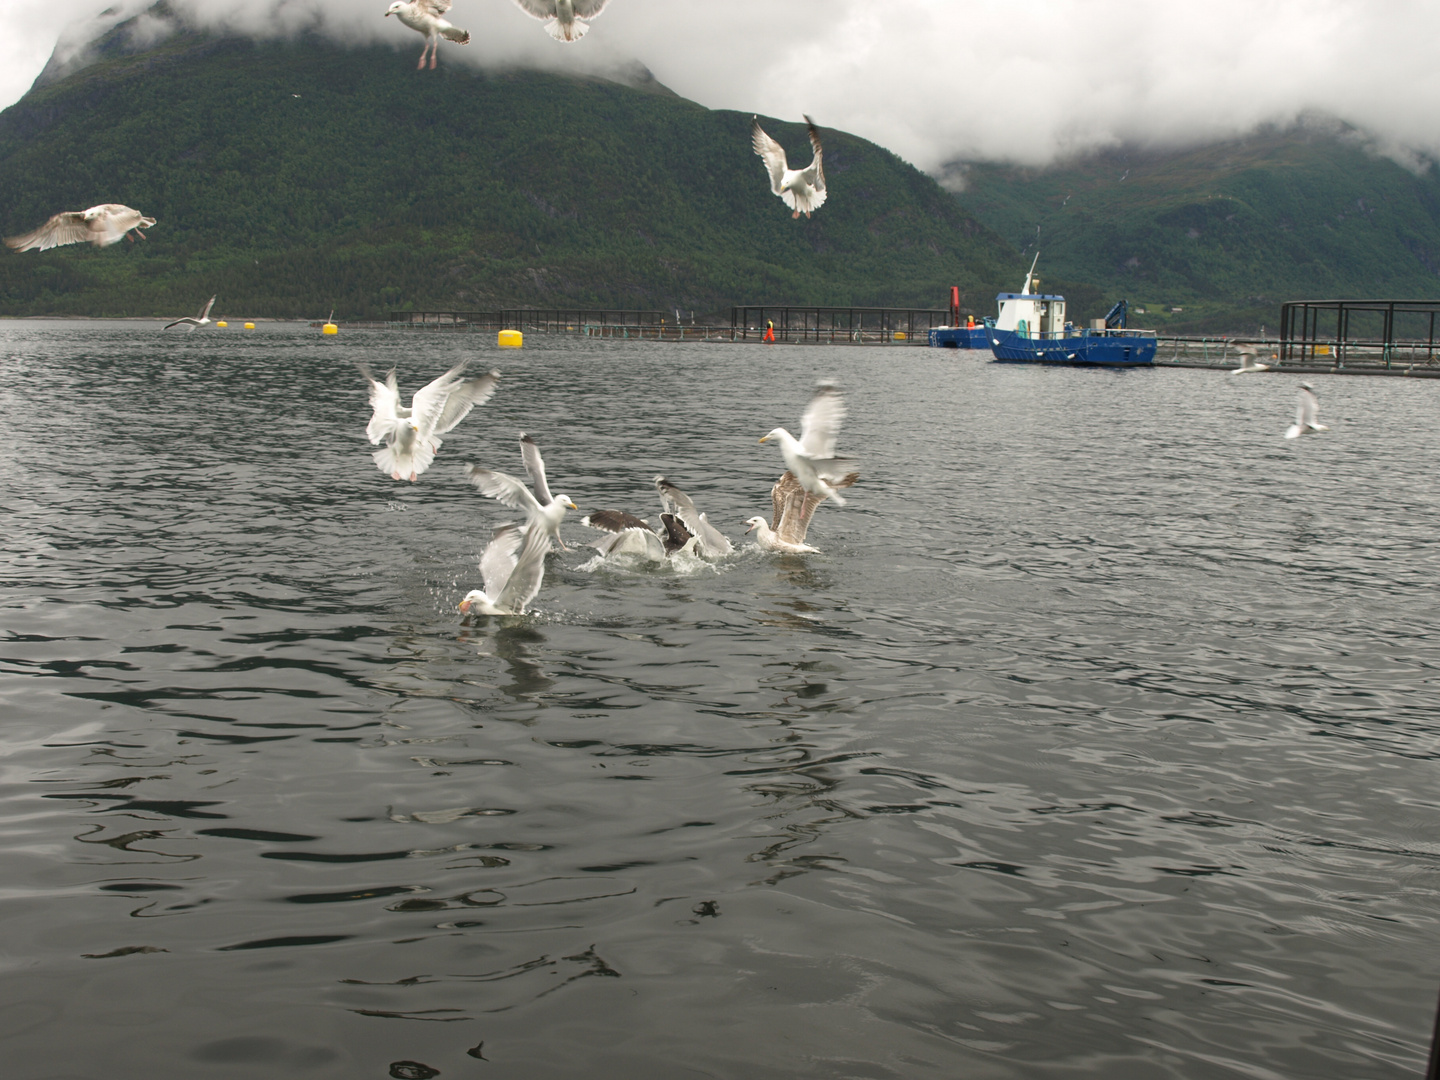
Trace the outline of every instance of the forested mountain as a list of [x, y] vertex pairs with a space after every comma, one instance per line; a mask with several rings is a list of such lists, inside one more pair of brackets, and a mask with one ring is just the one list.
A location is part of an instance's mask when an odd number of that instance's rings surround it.
[[[318, 40], [266, 43], [183, 32], [139, 53], [102, 49], [98, 62], [38, 86], [0, 116], [0, 231], [8, 236], [34, 228], [56, 211], [118, 201], [159, 219], [145, 243], [21, 253], [0, 249], [0, 314], [175, 315], [218, 292], [217, 312], [258, 316], [374, 316], [399, 308], [476, 309], [515, 305], [680, 308], [719, 313], [740, 302], [943, 306], [954, 283], [978, 312], [991, 309], [995, 288], [1022, 272], [1013, 253], [932, 180], [879, 146], [834, 130], [824, 131], [830, 200], [811, 220], [792, 221], [749, 146], [749, 115], [704, 109], [641, 77], [624, 83], [523, 71], [484, 74], [444, 58], [438, 71], [415, 71], [412, 46], [345, 50]], [[810, 154], [803, 125], [766, 120], [766, 127], [796, 158]]]
[[1143, 322], [1175, 329], [1208, 329], [1254, 332], [1262, 322], [1274, 328], [1280, 302], [1292, 299], [1380, 297], [1440, 298], [1440, 176], [1433, 164], [1419, 163], [1414, 171], [1369, 151], [1356, 133], [1316, 123], [1285, 131], [1266, 131], [1244, 140], [1172, 152], [1117, 151], [1041, 170], [991, 165], [971, 165], [959, 201], [967, 211], [1005, 238], [1016, 253], [1039, 251], [1042, 288], [1059, 278], [1093, 283], [1106, 296], [1126, 296], [1147, 309]]

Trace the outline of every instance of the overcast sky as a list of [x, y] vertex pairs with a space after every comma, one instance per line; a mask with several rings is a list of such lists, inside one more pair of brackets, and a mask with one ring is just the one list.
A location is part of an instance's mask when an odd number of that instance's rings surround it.
[[[1368, 132], [1380, 150], [1404, 158], [1409, 151], [1440, 158], [1440, 3], [1435, 0], [799, 0], [613, 0], [581, 43], [558, 44], [509, 0], [457, 0], [449, 18], [474, 36], [466, 48], [441, 42], [441, 64], [515, 64], [596, 70], [637, 58], [675, 91], [702, 104], [795, 119], [808, 112], [821, 124], [866, 136], [933, 174], [956, 160], [1002, 160], [1033, 164], [1119, 143], [1184, 144], [1243, 134], [1264, 123], [1287, 124], [1308, 113], [1331, 114]], [[340, 41], [398, 43], [418, 58], [422, 38], [383, 15], [389, 0], [170, 0], [201, 24], [270, 35], [313, 24]], [[0, 106], [24, 94], [63, 34], [83, 33], [108, 0], [0, 0]], [[119, 0], [139, 11], [149, 0]]]

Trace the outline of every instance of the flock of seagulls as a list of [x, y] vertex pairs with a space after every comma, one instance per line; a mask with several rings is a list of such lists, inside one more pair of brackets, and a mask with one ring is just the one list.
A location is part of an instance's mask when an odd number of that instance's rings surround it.
[[[436, 53], [440, 37], [464, 46], [471, 41], [470, 33], [453, 25], [444, 17], [452, 7], [452, 0], [393, 0], [384, 16], [395, 15], [399, 22], [421, 34], [426, 43], [416, 68], [424, 70], [428, 56], [430, 70], [436, 68]], [[588, 30], [590, 21], [603, 12], [608, 0], [516, 0], [517, 6], [527, 14], [542, 21], [545, 29], [555, 40], [570, 43], [578, 41]]]
[[[483, 587], [469, 591], [459, 604], [462, 614], [524, 615], [542, 586], [546, 556], [555, 548], [568, 551], [559, 531], [568, 511], [579, 509], [566, 494], [552, 493], [540, 448], [532, 437], [522, 432], [518, 441], [527, 481], [500, 471], [469, 464], [465, 476], [480, 493], [523, 515], [524, 521], [496, 525], [478, 564]], [[836, 456], [837, 431], [846, 413], [841, 393], [835, 385], [821, 382], [804, 413], [798, 440], [782, 427], [774, 429], [759, 441], [778, 440], [788, 468], [772, 487], [773, 521], [768, 526], [760, 516], [748, 521], [762, 550], [787, 553], [814, 553], [820, 550], [803, 542], [816, 509], [827, 499], [843, 505], [837, 490], [852, 486], [859, 476], [852, 459]], [[393, 479], [414, 481], [431, 466], [445, 434], [494, 394], [500, 377], [497, 371], [466, 379], [462, 362], [414, 393], [408, 408], [401, 405], [396, 370], [389, 371], [382, 382], [365, 364], [358, 365], [368, 387], [372, 415], [365, 432], [372, 444], [383, 444], [372, 456], [378, 468]], [[605, 535], [590, 544], [601, 556], [630, 555], [660, 563], [682, 554], [705, 560], [718, 560], [733, 554], [736, 546], [700, 511], [691, 497], [663, 475], [652, 480], [661, 505], [659, 531], [646, 519], [621, 510], [603, 509], [589, 513], [580, 523]]]

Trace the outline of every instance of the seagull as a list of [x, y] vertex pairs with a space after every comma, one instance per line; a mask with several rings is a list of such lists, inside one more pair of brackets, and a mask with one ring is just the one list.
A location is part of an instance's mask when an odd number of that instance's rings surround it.
[[1230, 373], [1235, 374], [1269, 371], [1272, 365], [1256, 363], [1254, 350], [1248, 348], [1240, 350], [1241, 366]]
[[444, 37], [459, 44], [469, 44], [470, 32], [455, 27], [442, 17], [452, 6], [451, 0], [393, 0], [384, 16], [396, 15], [401, 23], [423, 35], [427, 40], [416, 69], [424, 69], [427, 52], [429, 55], [429, 68], [435, 69], [439, 37]]
[[485, 495], [496, 499], [506, 506], [524, 512], [526, 516], [525, 529], [543, 534], [546, 554], [552, 542], [559, 541], [559, 526], [567, 510], [578, 508], [565, 494], [555, 495], [542, 505], [521, 480], [507, 474], [470, 465], [467, 469], [467, 475], [471, 483]]
[[580, 520], [582, 525], [603, 531], [608, 534], [590, 544], [602, 555], [625, 554], [639, 555], [656, 562], [663, 562], [672, 552], [670, 546], [653, 531], [648, 521], [623, 511], [603, 510], [593, 512]]
[[688, 535], [693, 535], [696, 541], [695, 554], [708, 558], [726, 556], [734, 551], [733, 543], [709, 523], [705, 514], [699, 512], [690, 498], [661, 475], [654, 478], [654, 485], [661, 498], [662, 508], [665, 512], [661, 517], [672, 516], [677, 519]]
[[187, 323], [187, 330], [192, 332], [196, 328], [210, 324], [209, 314], [217, 296], [212, 296], [202, 309], [197, 317], [183, 317], [167, 324], [163, 329], [167, 329]]
[[[820, 550], [804, 543], [810, 521], [823, 500], [805, 490], [793, 473], [787, 470], [772, 487], [773, 518], [769, 526], [760, 515], [747, 520], [747, 532], [756, 531], [756, 543], [763, 549], [791, 553], [815, 553]], [[834, 482], [833, 487], [850, 487], [860, 475], [853, 472]]]
[[1328, 426], [1318, 423], [1318, 398], [1312, 386], [1307, 383], [1301, 383], [1298, 397], [1296, 422], [1287, 429], [1284, 436], [1288, 440], [1305, 434], [1316, 433], [1329, 430]]
[[538, 592], [543, 578], [545, 556], [549, 549], [549, 539], [543, 530], [536, 530], [511, 522], [500, 526], [495, 529], [479, 563], [484, 589], [469, 591], [459, 604], [459, 611], [468, 614], [473, 609], [483, 615], [523, 615], [527, 606]]
[[802, 433], [799, 441], [785, 429], [778, 427], [759, 439], [761, 444], [773, 438], [780, 443], [782, 454], [789, 470], [806, 491], [822, 499], [828, 497], [843, 507], [845, 500], [834, 490], [847, 471], [844, 467], [851, 459], [835, 457], [835, 445], [840, 423], [847, 414], [839, 389], [831, 383], [820, 383], [802, 418]]
[[[552, 500], [552, 495], [548, 485], [544, 462], [537, 444], [528, 434], [522, 432], [520, 436], [522, 459], [528, 476], [534, 489], [535, 498], [542, 505], [548, 505]], [[554, 540], [561, 550], [569, 550], [561, 539], [557, 530], [554, 536]]]
[[110, 246], [124, 237], [145, 239], [144, 229], [155, 225], [156, 221], [129, 207], [119, 204], [101, 204], [82, 211], [63, 212], [53, 216], [41, 227], [27, 234], [5, 238], [6, 245], [17, 251], [42, 250], [87, 241], [98, 247]]
[[824, 204], [826, 197], [826, 187], [822, 163], [822, 147], [818, 129], [807, 114], [805, 118], [814, 155], [811, 164], [802, 170], [789, 170], [784, 149], [763, 131], [758, 122], [758, 117], [752, 116], [752, 145], [755, 153], [761, 157], [770, 178], [772, 192], [783, 200], [793, 211], [792, 218], [798, 218], [803, 211], [807, 218]]
[[589, 28], [587, 20], [592, 20], [603, 12], [608, 0], [516, 0], [517, 5], [528, 14], [545, 22], [545, 29], [555, 40], [570, 43], [580, 40]]
[[500, 373], [493, 371], [468, 381], [460, 377], [466, 364], [462, 362], [414, 393], [409, 409], [401, 405], [395, 369], [389, 371], [383, 383], [376, 379], [367, 365], [358, 365], [370, 388], [369, 400], [374, 412], [365, 432], [372, 444], [386, 443], [372, 454], [378, 468], [396, 480], [408, 477], [412, 482], [429, 467], [443, 440], [438, 436], [453, 429], [474, 407], [487, 401], [495, 391]]

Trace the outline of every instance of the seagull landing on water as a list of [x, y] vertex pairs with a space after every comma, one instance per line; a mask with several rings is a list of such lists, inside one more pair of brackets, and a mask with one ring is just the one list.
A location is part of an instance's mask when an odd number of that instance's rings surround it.
[[146, 239], [142, 230], [156, 224], [156, 220], [145, 216], [138, 211], [120, 204], [101, 204], [83, 211], [65, 212], [54, 215], [41, 227], [29, 233], [5, 239], [6, 245], [17, 251], [42, 250], [87, 241], [97, 247], [109, 246], [122, 239]]
[[755, 153], [761, 157], [770, 179], [772, 192], [793, 210], [792, 218], [798, 218], [803, 211], [807, 218], [824, 204], [827, 194], [822, 162], [822, 148], [819, 131], [808, 114], [805, 118], [814, 155], [811, 163], [803, 169], [793, 170], [788, 168], [785, 150], [762, 130], [756, 117], [752, 117], [752, 146]]
[[1271, 365], [1256, 363], [1256, 353], [1251, 349], [1242, 349], [1239, 353], [1241, 366], [1232, 370], [1231, 374], [1262, 372], [1271, 370]]
[[543, 530], [536, 530], [512, 522], [501, 525], [495, 529], [479, 563], [484, 589], [470, 591], [459, 604], [459, 610], [466, 614], [475, 613], [487, 615], [522, 615], [539, 590], [543, 577], [544, 559], [549, 549], [549, 539]]
[[[747, 519], [747, 532], [755, 531], [757, 545], [765, 550], [796, 554], [805, 553], [816, 553], [820, 550], [805, 543], [810, 521], [823, 500], [805, 490], [793, 473], [786, 471], [772, 487], [773, 516], [769, 526], [760, 515]], [[836, 488], [850, 487], [860, 476], [853, 471], [833, 484]]]
[[569, 43], [577, 42], [589, 30], [588, 21], [600, 15], [609, 0], [516, 0], [517, 5], [528, 14], [543, 21], [546, 32], [556, 40]]
[[802, 434], [798, 440], [785, 429], [777, 427], [758, 440], [763, 443], [772, 439], [779, 442], [786, 465], [804, 490], [820, 499], [831, 498], [840, 506], [846, 503], [836, 489], [847, 474], [851, 459], [836, 457], [835, 448], [839, 426], [847, 413], [839, 389], [831, 384], [821, 382], [802, 418]]
[[426, 37], [426, 43], [416, 69], [424, 69], [427, 53], [429, 57], [429, 67], [433, 70], [436, 66], [436, 53], [438, 49], [438, 39], [442, 37], [462, 45], [470, 43], [470, 32], [455, 27], [442, 17], [452, 6], [451, 0], [393, 0], [384, 16], [396, 15], [400, 22]]
[[559, 527], [567, 511], [578, 507], [564, 494], [555, 494], [543, 505], [521, 480], [507, 474], [470, 465], [467, 469], [467, 478], [482, 494], [496, 499], [508, 508], [524, 511], [527, 519], [525, 527], [528, 532], [543, 534], [546, 553], [552, 543], [559, 541]]
[[209, 314], [217, 296], [212, 296], [202, 309], [197, 317], [183, 317], [167, 324], [163, 329], [167, 330], [176, 326], [185, 325], [187, 330], [193, 332], [194, 329], [210, 324]]
[[1285, 433], [1284, 438], [1289, 439], [1296, 438], [1304, 434], [1315, 433], [1329, 430], [1328, 426], [1318, 423], [1318, 398], [1313, 388], [1307, 383], [1302, 383], [1299, 389], [1296, 422]]
[[476, 405], [481, 405], [493, 395], [500, 375], [496, 370], [474, 379], [465, 380], [460, 377], [466, 365], [462, 362], [414, 393], [409, 409], [401, 404], [395, 369], [389, 371], [384, 382], [378, 381], [366, 365], [358, 365], [369, 385], [369, 400], [374, 412], [365, 432], [372, 444], [386, 443], [371, 455], [378, 468], [396, 480], [407, 478], [413, 482], [429, 467], [443, 440], [439, 437], [460, 423]]

